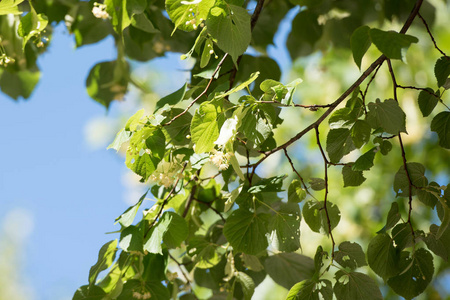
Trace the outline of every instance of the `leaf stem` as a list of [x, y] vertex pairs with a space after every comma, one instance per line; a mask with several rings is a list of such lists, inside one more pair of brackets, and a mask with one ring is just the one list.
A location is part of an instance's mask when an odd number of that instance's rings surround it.
[[202, 96], [206, 94], [215, 76], [220, 69], [228, 55], [228, 53], [226, 53], [218, 64], [206, 86], [204, 90], [191, 102], [185, 110], [171, 119], [171, 120], [164, 124], [161, 125], [163, 126], [168, 126], [177, 119], [187, 113], [187, 112]]

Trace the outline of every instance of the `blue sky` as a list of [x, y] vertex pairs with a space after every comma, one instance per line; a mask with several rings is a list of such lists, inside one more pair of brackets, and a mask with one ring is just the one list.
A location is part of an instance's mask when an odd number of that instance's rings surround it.
[[[28, 211], [34, 224], [32, 232], [25, 244], [21, 270], [25, 280], [35, 291], [35, 300], [58, 299], [70, 299], [78, 286], [87, 283], [89, 268], [96, 261], [98, 251], [102, 244], [117, 236], [103, 234], [117, 229], [113, 224], [114, 220], [128, 206], [122, 201], [124, 188], [120, 180], [125, 168], [123, 161], [115, 152], [104, 149], [94, 150], [87, 144], [84, 134], [85, 124], [94, 118], [106, 116], [104, 108], [89, 98], [85, 91], [85, 79], [90, 69], [96, 62], [114, 59], [115, 51], [110, 38], [97, 45], [88, 46], [75, 50], [72, 37], [60, 25], [55, 33], [49, 51], [38, 60], [43, 74], [41, 81], [29, 100], [16, 102], [0, 93], [0, 125], [2, 136], [0, 151], [0, 224], [7, 213], [20, 208]], [[118, 106], [114, 104], [108, 116], [113, 116]]]
[[[86, 126], [93, 120], [115, 120], [126, 103], [114, 103], [108, 112], [100, 105], [89, 98], [85, 90], [85, 80], [90, 69], [97, 62], [115, 59], [116, 55], [112, 38], [108, 38], [100, 43], [75, 49], [72, 37], [61, 24], [56, 28], [48, 52], [40, 57], [38, 63], [42, 72], [42, 79], [30, 99], [16, 102], [0, 92], [0, 127], [2, 134], [0, 150], [0, 228], [7, 226], [11, 218], [5, 218], [13, 211], [20, 211], [26, 214], [15, 214], [28, 220], [15, 220], [19, 224], [32, 224], [30, 234], [19, 252], [21, 261], [20, 272], [23, 276], [21, 281], [31, 287], [34, 297], [28, 300], [71, 299], [77, 287], [87, 283], [89, 269], [96, 261], [98, 251], [103, 244], [118, 236], [104, 234], [118, 229], [113, 223], [115, 218], [129, 206], [123, 201], [126, 188], [123, 184], [123, 174], [127, 171], [122, 157], [104, 147], [93, 150], [86, 139]], [[159, 76], [159, 83], [155, 84], [161, 95], [179, 87], [181, 81], [167, 76]], [[282, 54], [273, 46], [271, 51], [283, 67], [289, 63], [286, 53]], [[160, 60], [151, 66], [167, 70], [167, 60]], [[17, 231], [25, 228], [14, 225]], [[174, 68], [180, 67], [173, 63], [169, 63]]]

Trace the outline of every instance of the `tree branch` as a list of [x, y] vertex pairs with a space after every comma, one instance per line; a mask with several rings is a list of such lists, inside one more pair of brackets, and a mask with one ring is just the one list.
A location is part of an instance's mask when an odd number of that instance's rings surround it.
[[[266, 159], [271, 155], [276, 152], [282, 149], [286, 148], [301, 138], [307, 133], [319, 125], [331, 114], [336, 107], [346, 99], [367, 77], [387, 59], [386, 55], [382, 55], [377, 59], [376, 59], [352, 85], [337, 99], [332, 103], [327, 111], [314, 122], [304, 129], [298, 133], [292, 138], [283, 144], [271, 150], [264, 153], [264, 156], [253, 165], [254, 167], [252, 174], [254, 173], [256, 168]], [[423, 2], [423, 0], [417, 0], [415, 5], [400, 32], [400, 33], [404, 34], [409, 29]]]

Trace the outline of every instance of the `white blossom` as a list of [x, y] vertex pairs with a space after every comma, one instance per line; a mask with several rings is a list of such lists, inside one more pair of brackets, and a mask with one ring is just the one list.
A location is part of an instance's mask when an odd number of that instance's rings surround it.
[[93, 15], [97, 18], [101, 19], [105, 19], [109, 18], [109, 14], [106, 11], [106, 5], [104, 4], [100, 4], [96, 2], [95, 1], [92, 11]]
[[221, 151], [214, 150], [213, 152], [214, 153], [210, 155], [210, 160], [214, 165], [218, 167], [219, 171], [222, 171], [228, 169], [229, 165], [229, 160], [233, 154], [231, 153], [225, 153]]

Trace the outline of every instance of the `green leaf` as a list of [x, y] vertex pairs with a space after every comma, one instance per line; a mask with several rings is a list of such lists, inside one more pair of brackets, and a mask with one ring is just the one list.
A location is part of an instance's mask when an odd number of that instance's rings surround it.
[[237, 281], [240, 283], [243, 291], [244, 297], [245, 300], [249, 300], [251, 299], [255, 289], [255, 284], [253, 280], [250, 276], [243, 272], [238, 272], [236, 276]]
[[413, 238], [410, 226], [406, 223], [400, 223], [393, 228], [391, 233], [397, 248], [398, 249], [402, 250], [408, 247], [412, 247], [413, 245]]
[[393, 241], [389, 235], [385, 233], [381, 233], [376, 236], [370, 241], [367, 252], [368, 263], [374, 272], [385, 280], [390, 277], [394, 276], [399, 273], [400, 270], [398, 265], [399, 257], [399, 252], [395, 248]]
[[443, 86], [446, 82], [448, 78], [450, 75], [450, 60], [448, 57], [442, 56], [444, 57], [439, 58], [436, 62], [434, 70], [435, 76], [437, 80], [438, 86], [439, 87]]
[[393, 202], [389, 211], [388, 214], [385, 227], [385, 230], [389, 230], [395, 226], [401, 218], [401, 214], [399, 212], [399, 207], [397, 202]]
[[383, 140], [383, 141], [380, 145], [380, 151], [383, 155], [387, 155], [392, 149], [392, 145], [389, 141]]
[[355, 145], [353, 143], [350, 130], [345, 128], [341, 128], [337, 129], [331, 129], [328, 134], [327, 137], [326, 152], [327, 150], [331, 163], [338, 163], [342, 157], [350, 152], [355, 149]]
[[127, 167], [137, 174], [141, 176], [144, 183], [156, 169], [158, 164], [163, 158], [165, 150], [165, 137], [161, 130], [161, 129], [153, 127], [144, 127], [138, 131], [135, 132], [130, 140], [130, 144], [127, 150], [126, 163]]
[[306, 192], [302, 187], [302, 185], [300, 181], [296, 179], [294, 179], [289, 186], [288, 191], [288, 202], [297, 203], [299, 203], [303, 201], [306, 197]]
[[351, 134], [352, 140], [356, 148], [360, 148], [370, 140], [371, 128], [371, 126], [366, 121], [362, 120], [357, 120], [354, 124], [351, 129]]
[[141, 122], [142, 117], [144, 114], [144, 109], [142, 109], [138, 111], [132, 116], [127, 120], [127, 122], [124, 127], [126, 131], [137, 131], [135, 130], [139, 127], [138, 126], [142, 125]]
[[425, 236], [424, 240], [429, 250], [430, 250], [435, 254], [439, 256], [447, 262], [450, 255], [450, 228], [447, 228], [444, 232], [441, 237], [437, 238], [437, 233], [439, 229], [438, 225], [432, 224], [430, 227], [430, 232]]
[[226, 53], [230, 54], [235, 63], [240, 55], [242, 55], [247, 49], [250, 43], [251, 39], [250, 16], [245, 8], [233, 5], [229, 5], [225, 4], [219, 5], [216, 4], [209, 12], [206, 22], [207, 30], [212, 37], [217, 40], [217, 44], [220, 49]]
[[372, 41], [380, 51], [390, 59], [403, 59], [404, 54], [409, 47], [412, 43], [417, 43], [418, 39], [414, 36], [403, 34], [398, 33], [394, 31], [384, 31], [374, 28], [370, 29], [369, 33]]
[[296, 299], [305, 300], [318, 300], [322, 299], [327, 300], [332, 300], [333, 296], [332, 283], [328, 280], [320, 280], [317, 282], [310, 280], [304, 280], [295, 284], [290, 290], [287, 296], [286, 300], [298, 300]]
[[254, 72], [256, 73], [252, 73], [248, 79], [238, 85], [239, 86], [234, 87], [231, 89], [224, 93], [218, 94], [216, 97], [215, 95], [215, 99], [218, 99], [223, 98], [241, 90], [247, 87], [248, 86], [257, 79], [260, 73], [261, 72]]
[[193, 143], [195, 143], [195, 152], [197, 153], [210, 152], [214, 147], [214, 141], [216, 141], [219, 136], [219, 129], [221, 126], [218, 121], [218, 116], [221, 111], [220, 108], [210, 103], [205, 102], [201, 104], [199, 108], [195, 113], [191, 123], [191, 138]]
[[382, 300], [383, 297], [380, 291], [376, 282], [371, 278], [363, 273], [355, 272], [344, 273], [343, 271], [338, 271], [336, 274], [336, 279], [337, 281], [334, 287], [334, 292], [336, 296], [337, 300]]
[[324, 30], [324, 26], [318, 23], [318, 14], [311, 10], [307, 9], [301, 11], [297, 14], [292, 22], [292, 29], [288, 36], [286, 43], [287, 48], [289, 52], [291, 59], [294, 60], [298, 57], [303, 56], [310, 54], [315, 50], [315, 46], [321, 37]]
[[373, 161], [378, 148], [374, 147], [368, 151], [358, 158], [352, 166], [352, 170], [355, 171], [365, 171], [370, 169], [374, 164]]
[[164, 251], [162, 255], [149, 253], [144, 256], [143, 263], [146, 266], [150, 266], [152, 267], [147, 267], [142, 275], [142, 279], [148, 281], [161, 281], [166, 280], [166, 274], [168, 263], [169, 256], [168, 251]]
[[[162, 248], [161, 244], [165, 235], [172, 223], [172, 218], [175, 213], [171, 212], [165, 212], [158, 221], [151, 229], [145, 241], [144, 246], [144, 250], [149, 251], [147, 252], [158, 254], [162, 254]], [[175, 226], [178, 227], [177, 225], [178, 221], [175, 221]], [[172, 241], [171, 236], [168, 240]], [[184, 231], [183, 234], [184, 237]]]
[[128, 66], [126, 63], [114, 61], [107, 62], [102, 62], [95, 65], [90, 71], [86, 81], [86, 85], [89, 96], [107, 108], [109, 108], [110, 103], [114, 100], [122, 100], [125, 93], [126, 93], [128, 86]]
[[168, 211], [163, 214], [162, 218], [170, 219], [170, 223], [167, 230], [164, 234], [163, 241], [165, 245], [169, 248], [175, 248], [179, 247], [182, 242], [187, 239], [188, 235], [188, 230], [189, 232], [188, 225], [184, 218], [174, 212]]
[[213, 0], [192, 1], [172, 0], [166, 0], [165, 3], [166, 10], [170, 18], [175, 25], [174, 29], [172, 33], [178, 28], [184, 31], [192, 31], [196, 29], [202, 22], [202, 20], [206, 20], [209, 12], [214, 5], [215, 1]]
[[77, 290], [74, 295], [73, 300], [101, 300], [105, 299], [106, 294], [103, 290], [103, 289], [97, 286], [93, 285], [94, 286], [84, 285], [77, 289]]
[[300, 293], [303, 293], [309, 295], [311, 295], [307, 299], [319, 299], [318, 296], [314, 295], [313, 291], [316, 285], [315, 283], [310, 280], [303, 280], [303, 281], [296, 283], [289, 291], [288, 295], [286, 296], [286, 300], [291, 300], [304, 299], [304, 297], [300, 297], [296, 296]]
[[128, 141], [131, 137], [131, 133], [127, 132], [123, 127], [117, 134], [114, 140], [107, 148], [108, 149], [115, 149], [117, 153], [118, 152], [123, 144]]
[[242, 257], [243, 262], [246, 268], [247, 268], [250, 270], [257, 272], [264, 270], [264, 266], [261, 263], [257, 256], [245, 254], [243, 254]]
[[383, 102], [382, 103], [378, 98], [375, 103], [368, 103], [369, 111], [367, 117], [367, 121], [374, 129], [381, 128], [386, 132], [392, 134], [396, 135], [400, 132], [406, 132], [405, 122], [406, 116], [402, 109], [401, 109], [396, 101], [392, 99], [388, 99]]
[[[303, 208], [303, 216], [305, 221], [311, 229], [316, 232], [329, 235], [329, 227], [328, 220], [324, 206], [324, 201], [319, 201], [311, 200], [306, 202]], [[327, 201], [327, 207], [331, 230], [332, 230], [337, 226], [339, 222], [341, 217], [340, 212], [337, 206], [329, 201]]]
[[[425, 89], [427, 90], [422, 90], [419, 94], [418, 101], [419, 107], [422, 113], [423, 117], [425, 117], [429, 116], [437, 104], [439, 100], [439, 94], [435, 94], [433, 90], [430, 88]], [[436, 92], [439, 93], [439, 91]]]
[[257, 105], [253, 105], [244, 109], [242, 113], [242, 117], [239, 118], [239, 132], [241, 132], [252, 142], [259, 147], [270, 135], [272, 131], [272, 126], [268, 123], [266, 119], [259, 117], [261, 116], [257, 113], [258, 109]]
[[177, 104], [184, 99], [185, 94], [187, 89], [187, 81], [181, 88], [174, 92], [160, 99], [156, 104], [154, 112], [158, 111], [161, 108], [166, 104], [171, 105], [175, 105]]
[[247, 254], [255, 255], [264, 250], [268, 247], [266, 236], [267, 231], [266, 226], [261, 218], [256, 214], [244, 209], [235, 210], [228, 218], [223, 230], [223, 233], [232, 247], [237, 252], [243, 252]]
[[277, 192], [282, 191], [283, 180], [286, 178], [286, 175], [279, 175], [274, 177], [266, 178], [262, 179], [253, 184], [253, 186], [248, 189], [249, 194], [250, 193], [255, 194], [263, 192]]
[[260, 88], [264, 93], [263, 100], [266, 101], [276, 101], [281, 102], [281, 100], [285, 97], [288, 92], [288, 90], [284, 85], [279, 82], [272, 79], [266, 79], [260, 84]]
[[19, 10], [18, 5], [24, 1], [25, 0], [3, 0], [1, 1], [0, 2], [0, 15], [15, 14], [20, 14], [23, 12]]
[[127, 2], [133, 2], [129, 0], [105, 0], [104, 3], [106, 6], [106, 11], [111, 18], [111, 23], [115, 31], [120, 35], [122, 35], [122, 31], [131, 24], [131, 15], [128, 11], [127, 6]]
[[200, 61], [200, 68], [203, 68], [207, 66], [210, 60], [211, 55], [213, 50], [213, 43], [211, 39], [207, 39], [205, 42]]
[[446, 111], [443, 111], [434, 117], [431, 123], [431, 130], [437, 133], [439, 137], [439, 145], [444, 148], [446, 149], [450, 149], [450, 112]]
[[339, 244], [339, 251], [335, 252], [335, 261], [345, 268], [349, 268], [353, 270], [360, 267], [367, 265], [364, 252], [359, 244], [346, 241]]
[[115, 224], [120, 223], [123, 227], [127, 227], [131, 225], [133, 222], [139, 208], [143, 201], [144, 201], [148, 191], [146, 193], [142, 195], [138, 202], [135, 205], [131, 206], [115, 220]]
[[312, 190], [319, 191], [325, 189], [325, 180], [321, 178], [311, 178], [309, 182], [310, 185]]
[[371, 45], [371, 41], [369, 33], [370, 29], [368, 26], [361, 26], [354, 31], [351, 37], [351, 48], [353, 55], [354, 60], [357, 65], [360, 70], [361, 68], [361, 62], [364, 55], [367, 51]]
[[438, 200], [435, 195], [434, 193], [436, 193], [440, 194], [440, 189], [439, 191], [440, 185], [435, 182], [431, 182], [426, 189], [420, 189], [416, 190], [416, 193], [418, 197], [419, 201], [420, 201], [426, 205], [431, 206], [429, 207], [434, 208]]
[[353, 186], [358, 186], [362, 184], [366, 179], [363, 175], [363, 171], [354, 171], [350, 165], [345, 165], [342, 169], [343, 180], [344, 182], [344, 187]]
[[400, 259], [400, 269], [402, 272], [398, 275], [389, 279], [388, 284], [396, 293], [408, 300], [413, 298], [423, 293], [426, 288], [431, 281], [434, 271], [433, 258], [429, 251], [422, 248], [415, 251], [411, 258], [408, 252], [402, 252], [402, 255]]
[[270, 235], [269, 238], [271, 244], [277, 251], [290, 252], [298, 250], [300, 247], [300, 232], [301, 212], [298, 204], [294, 203], [281, 203], [279, 208], [273, 217], [272, 217], [268, 227]]
[[41, 33], [46, 27], [48, 23], [48, 19], [46, 15], [42, 14], [37, 14], [35, 10], [31, 7], [31, 11], [21, 18], [18, 28], [18, 35], [23, 38], [22, 49], [24, 50], [27, 43], [32, 37], [36, 38], [41, 43], [40, 37], [41, 39]]
[[167, 300], [171, 299], [169, 289], [160, 282], [156, 281], [150, 281], [144, 282], [140, 280], [135, 279], [131, 279], [126, 282], [123, 287], [123, 291], [117, 299], [118, 300], [124, 300], [137, 299], [137, 296], [142, 298], [146, 297], [146, 299], [159, 300]]
[[73, 18], [73, 22], [66, 22], [67, 26], [70, 32], [74, 34], [76, 47], [80, 47], [84, 45], [93, 44], [99, 42], [111, 33], [112, 29], [110, 24], [104, 20], [95, 17], [92, 12], [92, 3], [86, 2], [78, 2], [76, 6], [70, 10], [66, 18], [68, 21], [69, 16]]
[[41, 74], [39, 70], [35, 69], [36, 70], [25, 70], [17, 72], [10, 72], [9, 70], [5, 70], [0, 73], [0, 85], [2, 92], [6, 94], [16, 100], [20, 97], [27, 99], [30, 97], [34, 89], [39, 81]]
[[100, 272], [108, 268], [113, 262], [115, 258], [115, 255], [117, 251], [117, 240], [113, 240], [108, 242], [102, 246], [99, 252], [98, 257], [96, 264], [91, 267], [89, 273], [89, 286], [93, 286], [95, 283]]
[[[411, 195], [416, 195], [416, 187], [423, 187], [427, 186], [428, 182], [427, 178], [425, 176], [425, 167], [419, 163], [411, 162], [407, 164], [407, 169], [409, 174], [409, 178], [410, 178], [413, 185], [411, 188]], [[397, 195], [395, 196], [408, 197], [410, 194], [409, 189], [410, 185], [407, 173], [405, 171], [404, 166], [401, 166], [395, 176], [394, 181], [394, 190]]]
[[134, 27], [148, 33], [160, 33], [160, 31], [154, 27], [153, 23], [150, 21], [145, 13], [139, 13], [141, 14], [136, 14], [132, 16], [131, 23]]
[[264, 264], [268, 275], [278, 284], [282, 286], [287, 289], [289, 289], [297, 283], [297, 282], [311, 278], [313, 275], [315, 270], [314, 265], [314, 261], [310, 258], [306, 256], [295, 253], [281, 253], [270, 256], [266, 259]]
[[205, 269], [211, 268], [218, 264], [222, 258], [222, 254], [219, 253], [217, 245], [208, 241], [202, 236], [196, 236], [189, 239], [189, 243], [187, 249], [190, 256], [194, 257], [195, 266], [196, 268]]
[[346, 127], [354, 123], [357, 119], [357, 117], [351, 114], [352, 109], [349, 107], [345, 107], [335, 111], [330, 117], [328, 121], [329, 124], [331, 129], [334, 129], [342, 127]]
[[128, 252], [134, 251], [143, 253], [143, 238], [144, 234], [141, 227], [139, 227], [131, 225], [127, 227], [121, 232], [119, 246], [121, 248], [125, 251]]
[[[192, 115], [188, 112], [182, 115], [174, 120], [171, 124], [167, 126], [163, 126], [162, 129], [166, 138], [167, 143], [169, 143], [173, 145], [177, 145], [184, 146], [189, 143], [189, 138], [188, 140], [186, 136], [190, 134], [190, 127], [192, 120]], [[176, 116], [180, 114], [184, 110], [177, 108], [172, 108], [168, 113], [163, 115], [166, 116], [166, 120], [172, 120]], [[190, 146], [188, 151], [192, 151], [191, 153], [195, 152]]]

